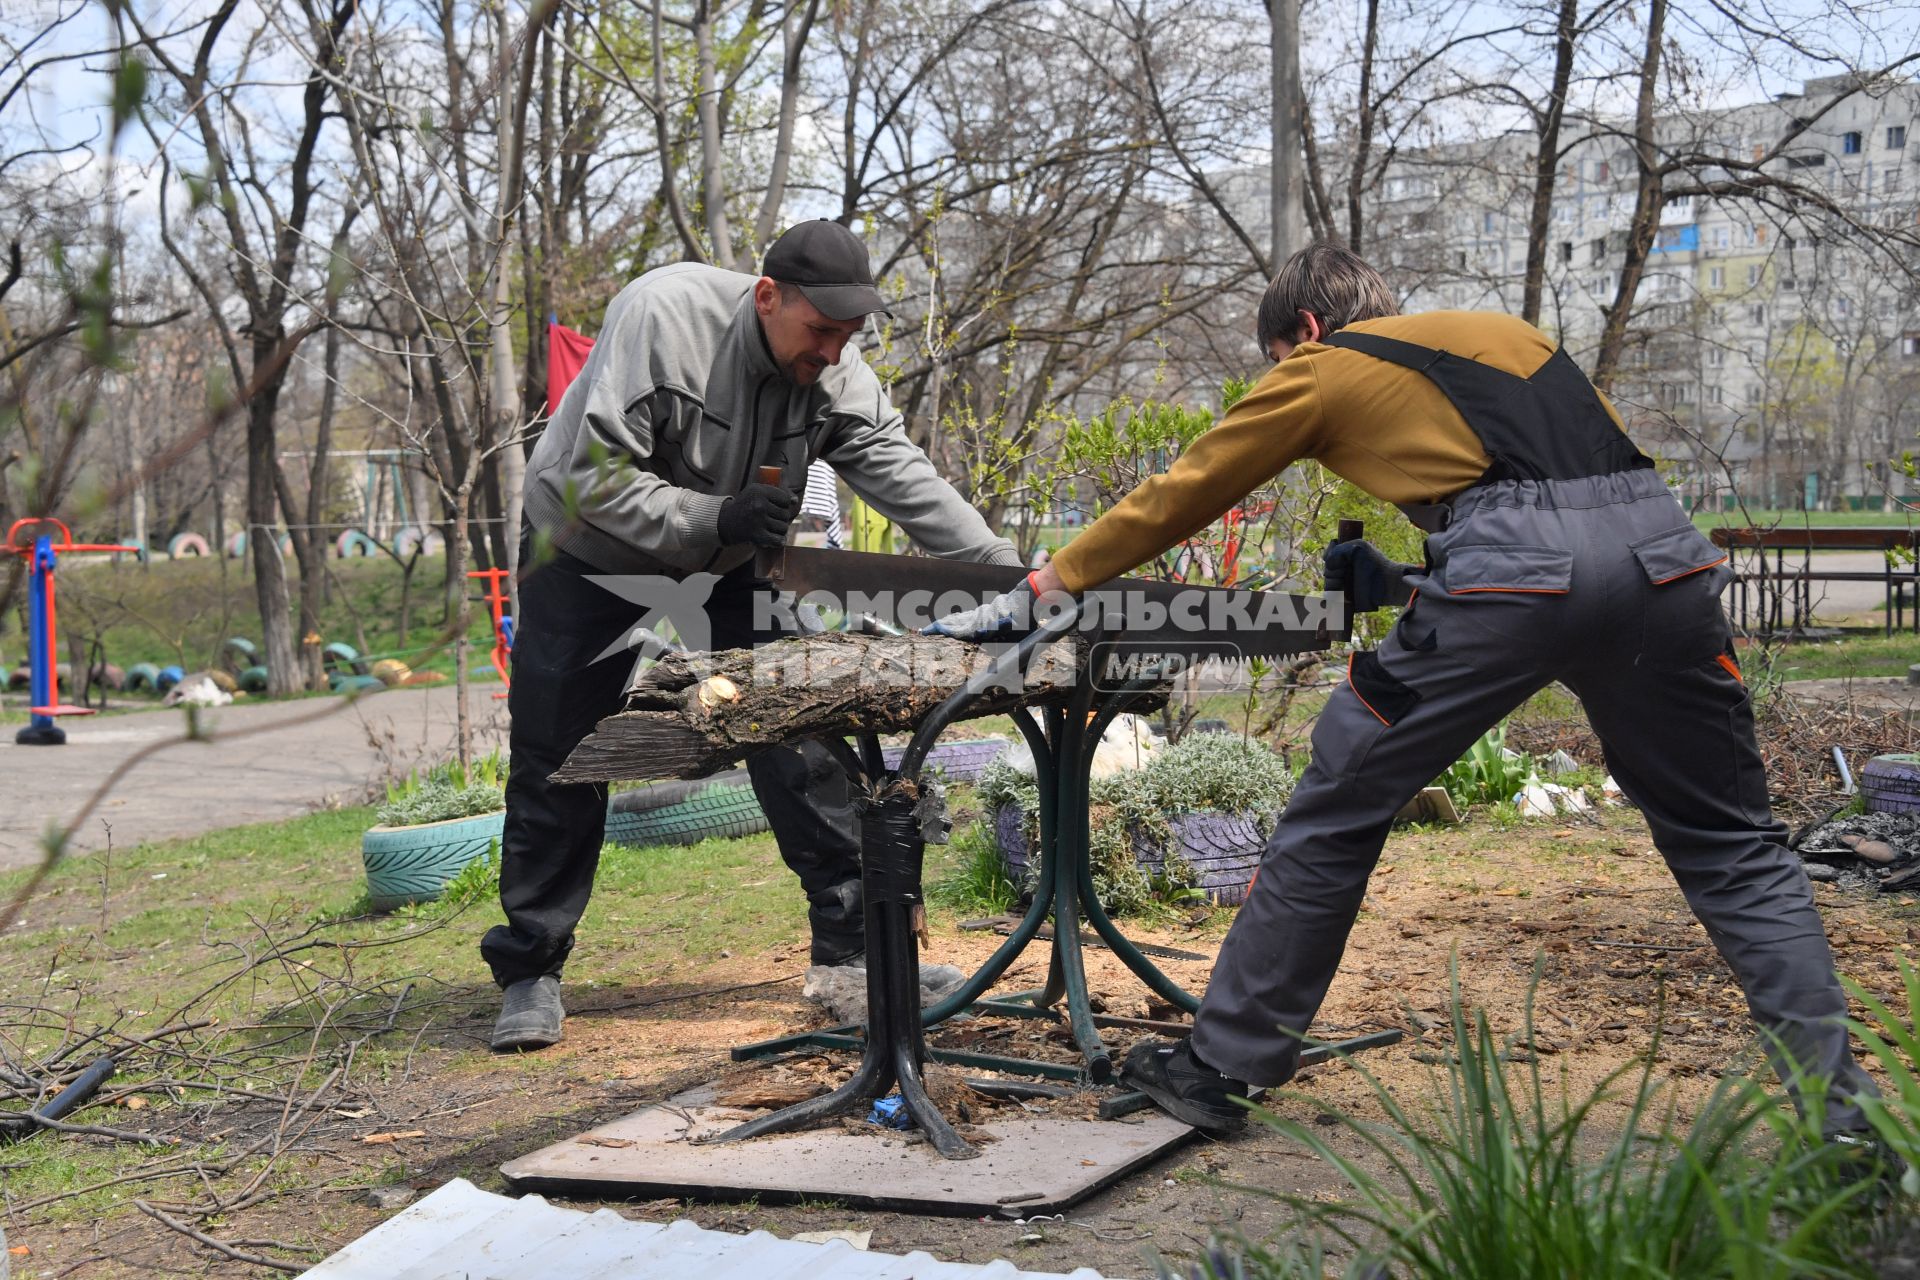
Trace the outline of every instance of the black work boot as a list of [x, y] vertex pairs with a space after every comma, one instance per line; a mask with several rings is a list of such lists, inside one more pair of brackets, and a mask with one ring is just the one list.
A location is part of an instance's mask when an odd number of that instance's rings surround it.
[[851, 963], [865, 954], [863, 899], [860, 880], [854, 879], [809, 895], [809, 921], [811, 928], [811, 964], [818, 966], [839, 966]]
[[1236, 1132], [1244, 1126], [1246, 1110], [1236, 1099], [1248, 1096], [1247, 1083], [1226, 1076], [1200, 1062], [1186, 1039], [1172, 1044], [1155, 1041], [1141, 1042], [1130, 1052], [1121, 1070], [1121, 1081], [1151, 1097], [1156, 1105], [1178, 1120], [1215, 1135]]
[[560, 993], [560, 979], [553, 974], [515, 981], [505, 989], [502, 1010], [491, 1035], [490, 1046], [496, 1053], [544, 1048], [561, 1041], [564, 1016]]

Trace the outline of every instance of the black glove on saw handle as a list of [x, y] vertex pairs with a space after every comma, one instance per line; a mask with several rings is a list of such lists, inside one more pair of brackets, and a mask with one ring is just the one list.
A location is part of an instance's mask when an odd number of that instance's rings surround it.
[[1325, 590], [1343, 592], [1353, 613], [1367, 612], [1405, 603], [1408, 594], [1402, 579], [1408, 574], [1421, 571], [1421, 567], [1393, 562], [1365, 539], [1333, 543], [1324, 552]]
[[728, 499], [718, 512], [715, 525], [722, 545], [749, 543], [762, 547], [777, 547], [784, 544], [788, 528], [797, 513], [799, 503], [794, 494], [782, 486], [755, 483]]

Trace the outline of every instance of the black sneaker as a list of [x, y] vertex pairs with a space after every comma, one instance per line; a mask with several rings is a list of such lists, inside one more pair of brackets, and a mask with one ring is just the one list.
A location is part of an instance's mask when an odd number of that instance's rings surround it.
[[1883, 1199], [1898, 1191], [1908, 1170], [1907, 1163], [1873, 1132], [1842, 1131], [1825, 1135], [1834, 1153], [1833, 1168], [1840, 1183], [1845, 1186], [1868, 1184], [1873, 1188], [1871, 1199]]
[[1213, 1134], [1237, 1132], [1245, 1124], [1246, 1108], [1234, 1099], [1247, 1097], [1247, 1083], [1227, 1077], [1197, 1060], [1187, 1040], [1172, 1044], [1148, 1040], [1136, 1046], [1126, 1058], [1120, 1077], [1124, 1083], [1148, 1095], [1164, 1111], [1180, 1121]]

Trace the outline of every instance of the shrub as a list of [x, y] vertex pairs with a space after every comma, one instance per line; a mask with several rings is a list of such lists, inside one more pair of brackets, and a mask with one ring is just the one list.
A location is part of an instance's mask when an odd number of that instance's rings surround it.
[[469, 768], [456, 761], [447, 761], [424, 770], [410, 772], [401, 782], [388, 784], [386, 801], [376, 809], [376, 819], [381, 825], [400, 826], [462, 818], [497, 811], [503, 807], [506, 772], [505, 758], [497, 751], [475, 760]]
[[[1169, 818], [1180, 813], [1213, 810], [1258, 814], [1263, 835], [1291, 791], [1294, 779], [1284, 762], [1267, 747], [1228, 734], [1190, 734], [1175, 746], [1150, 753], [1143, 768], [1092, 779], [1089, 789], [1089, 853], [1095, 887], [1109, 912], [1124, 914], [1151, 910], [1165, 903], [1185, 901], [1197, 888], [1197, 876], [1178, 855]], [[1001, 760], [986, 767], [975, 786], [990, 832], [992, 815], [1007, 804], [1018, 806], [1031, 841], [1037, 837], [1038, 789], [1034, 776]], [[1137, 863], [1136, 846], [1143, 842], [1166, 850], [1166, 866], [1159, 876], [1151, 876]]]

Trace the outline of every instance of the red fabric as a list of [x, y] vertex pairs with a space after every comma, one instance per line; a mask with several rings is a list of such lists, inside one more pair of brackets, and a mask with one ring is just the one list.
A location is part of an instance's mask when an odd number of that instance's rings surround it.
[[549, 322], [549, 335], [547, 407], [550, 414], [556, 409], [567, 388], [583, 367], [594, 340], [555, 322]]

